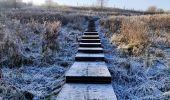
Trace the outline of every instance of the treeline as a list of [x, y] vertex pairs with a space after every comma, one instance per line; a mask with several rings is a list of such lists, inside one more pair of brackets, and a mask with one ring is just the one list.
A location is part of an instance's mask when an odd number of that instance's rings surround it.
[[0, 0], [0, 8], [20, 8], [30, 6], [34, 5], [31, 3], [32, 2], [25, 4], [27, 3], [23, 3], [22, 0]]

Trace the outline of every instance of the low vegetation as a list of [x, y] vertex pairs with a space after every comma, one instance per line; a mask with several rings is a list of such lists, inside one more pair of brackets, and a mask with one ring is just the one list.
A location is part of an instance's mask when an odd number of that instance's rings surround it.
[[[50, 95], [55, 93], [54, 97], [58, 93], [63, 83], [63, 74], [69, 66], [73, 63], [75, 54], [78, 46], [78, 39], [86, 27], [87, 17], [83, 15], [69, 13], [63, 11], [63, 13], [53, 10], [53, 11], [45, 9], [33, 9], [12, 9], [2, 10], [0, 13], [0, 86], [0, 99], [8, 99], [13, 98], [26, 100], [30, 100], [34, 97], [40, 99], [38, 100], [45, 99]], [[10, 82], [10, 84], [4, 83], [2, 82]], [[4, 86], [3, 84], [7, 85], [8, 87]]]
[[128, 53], [136, 55], [143, 54], [146, 50], [148, 46], [160, 46], [154, 44], [159, 44], [161, 41], [163, 44], [163, 46], [167, 46], [168, 48], [169, 40], [169, 35], [168, 35], [170, 31], [169, 29], [170, 25], [170, 15], [168, 14], [164, 14], [162, 15], [151, 15], [133, 16], [128, 17], [124, 16], [120, 16], [116, 17], [117, 16], [110, 17], [106, 20], [102, 20], [101, 23], [102, 25], [108, 29], [109, 29], [109, 32], [105, 34], [109, 39], [110, 37], [110, 41], [116, 43], [120, 48], [121, 49], [126, 49], [123, 51], [127, 51], [128, 49]]
[[[0, 52], [1, 56], [0, 61], [1, 66], [6, 65], [11, 67], [20, 66], [27, 64], [34, 64], [34, 59], [35, 61], [38, 59], [42, 61], [44, 64], [44, 62], [53, 63], [48, 59], [53, 55], [60, 49], [59, 40], [58, 42], [58, 37], [60, 34], [60, 28], [66, 26], [73, 28], [75, 30], [82, 30], [81, 24], [85, 17], [80, 15], [69, 15], [63, 14], [53, 13], [50, 11], [43, 11], [39, 10], [35, 11], [25, 10], [9, 10], [3, 17], [4, 22], [2, 23], [1, 24], [1, 37]], [[6, 18], [5, 17], [5, 16], [10, 16]]]
[[[111, 47], [114, 48], [108, 56], [108, 58], [111, 61], [108, 63], [110, 72], [111, 72], [113, 79], [113, 86], [117, 95], [118, 99], [123, 100], [129, 99], [130, 100], [134, 100], [138, 99], [143, 100], [169, 100], [170, 95], [170, 91], [169, 82], [170, 82], [169, 75], [170, 75], [169, 70], [169, 37], [170, 29], [169, 31], [170, 25], [170, 14], [157, 14], [155, 15], [151, 15], [129, 16], [112, 16], [108, 18], [102, 19], [100, 22], [103, 27], [101, 28], [105, 28], [104, 32], [106, 32], [105, 35], [109, 40], [110, 43], [112, 43]], [[111, 60], [109, 57], [113, 57]], [[109, 52], [109, 48], [107, 52]]]

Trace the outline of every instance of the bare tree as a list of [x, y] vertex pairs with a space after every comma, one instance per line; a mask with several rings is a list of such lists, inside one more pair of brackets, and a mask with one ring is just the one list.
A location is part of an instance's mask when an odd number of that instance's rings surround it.
[[12, 3], [14, 8], [17, 8], [17, 0], [11, 0]]
[[31, 1], [27, 3], [27, 6], [33, 6], [33, 0], [31, 0]]
[[157, 11], [157, 7], [155, 6], [152, 6], [148, 7], [147, 11], [150, 12], [156, 12]]
[[53, 2], [53, 0], [46, 0], [45, 3], [49, 9], [50, 7], [51, 9]]
[[99, 4], [100, 8], [102, 8], [103, 9], [106, 5], [108, 0], [97, 0], [97, 4]]
[[164, 9], [158, 8], [155, 6], [150, 6], [147, 10], [148, 12], [155, 13], [164, 13], [165, 12]]
[[158, 7], [157, 12], [162, 13], [164, 13], [164, 9], [159, 8]]
[[5, 2], [7, 2], [9, 6], [13, 7], [14, 8], [20, 7], [19, 6], [22, 1], [23, 0], [5, 0]]

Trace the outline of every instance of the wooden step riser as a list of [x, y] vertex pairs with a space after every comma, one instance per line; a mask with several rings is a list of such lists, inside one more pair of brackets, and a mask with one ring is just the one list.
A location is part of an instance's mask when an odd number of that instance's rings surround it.
[[95, 30], [89, 30], [89, 29], [85, 32], [98, 32]]
[[78, 61], [105, 61], [105, 58], [103, 57], [75, 57], [75, 60]]
[[90, 40], [87, 39], [85, 40], [81, 40], [81, 42], [86, 43], [100, 43], [100, 40], [92, 40], [88, 39]]
[[93, 44], [95, 45], [91, 44], [81, 44], [78, 46], [83, 47], [95, 47], [93, 48], [97, 47], [101, 47], [101, 44]]
[[100, 35], [97, 33], [84, 33], [84, 35]]
[[82, 83], [86, 84], [90, 83], [95, 84], [107, 84], [111, 83], [111, 77], [92, 77], [80, 76], [82, 77], [73, 76], [69, 77], [71, 76], [66, 76], [66, 83]]
[[82, 39], [100, 39], [98, 36], [94, 37], [86, 36], [82, 36]]
[[89, 26], [91, 27], [88, 27], [88, 29], [97, 29], [93, 26]]
[[103, 50], [78, 50], [78, 52], [85, 53], [103, 53]]
[[96, 31], [96, 28], [90, 28], [92, 27], [88, 28], [88, 30], [92, 30]]

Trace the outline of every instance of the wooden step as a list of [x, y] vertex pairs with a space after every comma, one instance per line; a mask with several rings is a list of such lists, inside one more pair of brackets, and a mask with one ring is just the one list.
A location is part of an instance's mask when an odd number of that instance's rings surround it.
[[111, 83], [111, 76], [109, 72], [105, 63], [106, 62], [75, 62], [66, 74], [65, 77], [66, 75], [66, 83], [99, 83], [97, 84], [101, 83], [105, 83], [103, 84], [110, 83]]
[[90, 54], [84, 53], [77, 53], [75, 59], [77, 61], [104, 61], [104, 54], [102, 53], [97, 54], [93, 54], [89, 53]]
[[98, 35], [98, 32], [84, 32], [84, 35]]
[[65, 84], [60, 92], [57, 97], [56, 100], [117, 100], [117, 99], [112, 86], [111, 84], [74, 84], [68, 83], [70, 84]]
[[82, 47], [78, 48], [78, 52], [89, 53], [103, 53], [103, 48], [85, 48], [87, 47], [81, 48]]
[[91, 30], [88, 30], [84, 32], [98, 32], [96, 30], [90, 31]]
[[95, 30], [91, 30], [89, 29], [85, 32], [98, 32]]
[[95, 32], [96, 28], [94, 27], [89, 27], [88, 30], [94, 30]]
[[100, 39], [81, 39], [81, 42], [86, 43], [100, 43]]
[[99, 39], [99, 35], [84, 35], [83, 34], [82, 39]]
[[95, 27], [91, 27], [89, 28], [88, 29], [88, 30], [95, 31], [96, 31], [96, 28]]
[[82, 47], [101, 47], [101, 43], [80, 43], [79, 46]]

